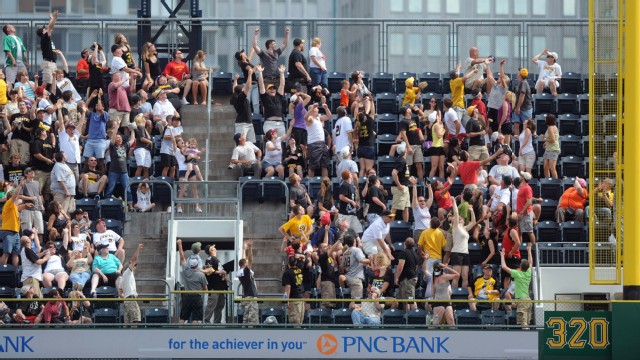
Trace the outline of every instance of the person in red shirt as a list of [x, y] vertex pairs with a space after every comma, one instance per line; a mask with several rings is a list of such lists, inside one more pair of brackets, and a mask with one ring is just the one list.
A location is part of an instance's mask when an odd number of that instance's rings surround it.
[[89, 82], [89, 64], [88, 59], [90, 54], [89, 50], [85, 48], [81, 53], [81, 57], [78, 61], [76, 67], [76, 80], [78, 93], [84, 96], [86, 91], [86, 88]]
[[586, 180], [576, 176], [573, 187], [567, 189], [561, 197], [556, 212], [556, 221], [560, 223], [564, 222], [567, 214], [574, 216], [575, 221], [583, 222], [584, 218], [584, 209], [589, 196], [587, 189], [587, 184]]
[[457, 168], [453, 164], [449, 163], [448, 167], [450, 170], [450, 176], [447, 181], [443, 184], [440, 180], [435, 180], [435, 182], [431, 184], [438, 208], [438, 217], [443, 224], [446, 216], [449, 211], [453, 207], [453, 203], [449, 189], [457, 174]]
[[183, 63], [184, 55], [182, 51], [175, 49], [172, 54], [173, 60], [166, 65], [162, 74], [166, 76], [169, 82], [183, 89], [183, 96], [180, 101], [185, 105], [190, 103], [186, 99], [192, 87], [192, 82], [189, 67], [184, 61]]
[[[517, 224], [517, 218], [515, 214], [512, 214], [509, 218], [508, 228], [505, 230], [502, 241], [502, 246], [505, 256], [506, 265], [511, 269], [516, 269], [520, 266], [521, 260], [521, 255], [520, 250], [521, 240], [519, 236], [519, 230]], [[511, 278], [506, 272], [503, 272], [503, 288], [508, 289], [510, 284]]]
[[473, 98], [471, 105], [472, 106], [476, 106], [480, 116], [480, 120], [484, 123], [486, 128], [487, 110], [486, 106], [482, 98], [482, 94], [480, 90], [481, 89], [476, 89], [471, 92], [471, 94]]
[[469, 155], [467, 151], [462, 151], [460, 154], [460, 158], [461, 162], [458, 166], [458, 172], [464, 185], [477, 184], [477, 172], [480, 167], [484, 166], [492, 161], [503, 152], [502, 148], [499, 148], [493, 155], [486, 159], [479, 161], [469, 161]]
[[516, 204], [518, 220], [518, 226], [521, 232], [524, 241], [525, 233], [532, 245], [537, 242], [533, 233], [533, 221], [534, 215], [532, 210], [533, 196], [533, 191], [529, 185], [532, 175], [527, 172], [520, 172], [522, 182], [519, 187]]

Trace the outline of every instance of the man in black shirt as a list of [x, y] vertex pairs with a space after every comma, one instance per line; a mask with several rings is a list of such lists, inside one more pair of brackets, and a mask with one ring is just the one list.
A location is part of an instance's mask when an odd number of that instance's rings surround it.
[[[318, 248], [319, 257], [318, 258], [318, 263], [321, 269], [320, 280], [321, 298], [326, 299], [336, 299], [335, 289], [338, 284], [338, 278], [339, 272], [336, 266], [335, 255], [336, 257], [336, 252], [342, 248], [342, 242], [338, 239], [333, 245], [329, 246], [328, 239], [329, 226], [325, 225], [325, 234], [327, 234]], [[324, 302], [320, 305], [324, 308], [333, 308], [335, 304], [328, 302]]]
[[469, 139], [469, 156], [470, 160], [477, 160], [482, 161], [489, 157], [489, 154], [484, 139], [486, 132], [483, 122], [479, 118], [479, 112], [475, 105], [467, 107], [467, 114], [471, 117], [465, 127], [466, 135]]
[[[254, 278], [254, 273], [251, 268], [253, 259], [252, 246], [252, 241], [246, 240], [244, 243], [246, 254], [246, 258], [240, 259], [239, 264], [240, 269], [238, 270], [237, 275], [243, 289], [243, 298], [257, 298], [258, 294]], [[244, 308], [243, 322], [254, 324], [259, 323], [259, 314], [258, 303], [255, 301], [245, 301], [241, 303]]]
[[[303, 286], [302, 288], [303, 277], [302, 270], [295, 255], [288, 258], [288, 269], [283, 273], [282, 280], [283, 287], [284, 285], [286, 297], [290, 299], [299, 299], [303, 298]], [[304, 302], [300, 301], [288, 301], [289, 315], [288, 323], [292, 324], [302, 324], [304, 317]]]
[[56, 92], [55, 81], [53, 77], [53, 73], [56, 69], [56, 65], [57, 57], [54, 51], [55, 50], [55, 46], [51, 38], [51, 35], [55, 25], [58, 16], [58, 12], [57, 10], [50, 14], [49, 13], [50, 19], [48, 25], [42, 27], [37, 30], [37, 34], [40, 39], [40, 43], [43, 60], [42, 65], [41, 63], [43, 83], [46, 88], [48, 83], [51, 86], [49, 90], [52, 94]]
[[[246, 74], [246, 82], [244, 86], [238, 85], [237, 81], [240, 76], [236, 74], [234, 77], [233, 84], [233, 93], [230, 102], [233, 106], [237, 114], [235, 122], [235, 133], [240, 133], [244, 135], [249, 142], [256, 143], [255, 133], [252, 121], [252, 115], [248, 97], [250, 93], [252, 85], [254, 69], [253, 67], [249, 67]], [[256, 70], [260, 71], [262, 68], [257, 64]]]
[[35, 131], [35, 138], [32, 149], [32, 164], [35, 171], [35, 178], [40, 185], [40, 190], [43, 195], [51, 193], [50, 189], [51, 173], [54, 164], [53, 155], [55, 151], [56, 141], [53, 135], [49, 136], [44, 128], [37, 127]]
[[34, 128], [34, 124], [37, 124], [37, 121], [32, 120], [31, 114], [29, 114], [25, 101], [19, 101], [18, 106], [19, 112], [12, 115], [10, 121], [13, 133], [10, 146], [12, 154], [18, 153], [21, 159], [19, 163], [26, 165], [30, 160], [30, 145]]
[[237, 65], [241, 70], [245, 79], [251, 79], [251, 88], [249, 97], [250, 97], [252, 108], [254, 114], [258, 114], [260, 111], [259, 96], [257, 79], [255, 73], [249, 75], [249, 69], [253, 69], [254, 65], [250, 62], [255, 52], [253, 48], [252, 48], [248, 57], [243, 50], [236, 52], [234, 56], [237, 61]]
[[[217, 255], [217, 250], [214, 244], [209, 247], [209, 256], [206, 260], [203, 272], [205, 273], [208, 283], [208, 290], [217, 291], [223, 291], [228, 290], [227, 279], [227, 274], [220, 264], [220, 262], [216, 255]], [[222, 317], [222, 312], [224, 308], [226, 300], [226, 294], [213, 294], [208, 294], [208, 299], [205, 312], [205, 322], [212, 321], [212, 323], [221, 323]], [[213, 315], [213, 321], [211, 319]]]
[[112, 131], [111, 136], [109, 150], [111, 161], [109, 164], [107, 187], [104, 197], [108, 198], [112, 195], [116, 185], [119, 183], [126, 192], [126, 201], [131, 209], [133, 205], [133, 200], [129, 183], [128, 168], [127, 159], [130, 148], [135, 140], [135, 136], [133, 132], [128, 142], [124, 143], [122, 136], [115, 131]]
[[424, 137], [416, 121], [413, 117], [413, 111], [417, 111], [419, 116], [422, 117], [423, 113], [415, 104], [412, 108], [411, 106], [401, 108], [401, 114], [405, 116], [400, 122], [400, 131], [399, 138], [407, 144], [407, 155], [405, 156], [406, 162], [409, 167], [415, 163], [417, 172], [418, 180], [422, 181], [424, 177], [423, 165], [424, 159], [422, 148]]
[[[411, 238], [407, 238], [404, 243], [404, 249], [397, 254], [398, 262], [395, 278], [395, 285], [399, 286], [398, 299], [407, 299], [415, 297], [415, 287], [417, 283], [418, 275], [417, 271], [418, 265], [418, 256], [414, 249], [415, 245], [415, 241]], [[417, 305], [414, 303], [408, 303], [407, 305], [408, 309], [417, 309]]]
[[[260, 98], [264, 108], [264, 115], [265, 121], [263, 126], [263, 130], [265, 134], [272, 129], [276, 129], [278, 138], [284, 136], [286, 132], [283, 120], [283, 111], [285, 79], [285, 68], [282, 64], [278, 69], [280, 75], [277, 90], [275, 84], [269, 84], [265, 86], [265, 82], [263, 78], [263, 71], [259, 71], [256, 73], [258, 80]], [[264, 71], [266, 73], [266, 67]]]
[[362, 233], [363, 231], [362, 226], [356, 214], [358, 209], [360, 209], [360, 204], [356, 196], [356, 189], [353, 183], [353, 179], [349, 170], [344, 170], [341, 175], [342, 179], [342, 183], [340, 184], [339, 205], [338, 224], [343, 220], [341, 219], [346, 219], [349, 224], [350, 229], [352, 229], [357, 233]]
[[392, 176], [395, 186], [391, 187], [392, 197], [392, 206], [391, 211], [393, 212], [402, 211], [403, 219], [407, 223], [409, 219], [409, 209], [411, 205], [408, 186], [410, 175], [410, 171], [405, 158], [408, 148], [407, 143], [403, 142], [396, 148], [396, 161], [392, 172]]
[[24, 175], [23, 173], [27, 166], [21, 163], [21, 157], [19, 153], [12, 153], [10, 156], [10, 163], [6, 166], [4, 166], [4, 175], [5, 181], [11, 182], [16, 184], [22, 179]]
[[293, 42], [294, 48], [291, 53], [288, 60], [289, 80], [291, 88], [306, 93], [307, 91], [307, 85], [312, 81], [307, 69], [307, 61], [303, 53], [304, 49], [304, 40], [296, 38]]

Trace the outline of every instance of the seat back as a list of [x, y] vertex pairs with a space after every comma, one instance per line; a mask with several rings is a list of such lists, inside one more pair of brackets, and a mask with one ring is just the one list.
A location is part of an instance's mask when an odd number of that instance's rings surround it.
[[153, 308], [149, 309], [146, 309], [144, 317], [144, 323], [160, 323], [164, 324], [169, 323], [169, 313], [168, 309], [164, 308]]
[[389, 324], [398, 324], [396, 325], [406, 324], [405, 311], [391, 308], [393, 309], [389, 309], [383, 310], [382, 315], [382, 324], [388, 325]]
[[18, 268], [10, 264], [0, 265], [0, 286], [11, 288], [16, 288], [18, 285]]
[[382, 72], [378, 72], [371, 75], [371, 91], [376, 94], [380, 93], [389, 92], [395, 92], [393, 78], [393, 74], [389, 73]]

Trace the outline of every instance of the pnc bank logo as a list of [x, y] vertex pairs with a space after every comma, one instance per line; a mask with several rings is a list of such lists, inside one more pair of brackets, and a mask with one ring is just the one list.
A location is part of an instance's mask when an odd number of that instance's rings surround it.
[[319, 352], [324, 355], [332, 355], [337, 351], [338, 347], [338, 340], [334, 335], [330, 334], [322, 334], [317, 340], [316, 345]]

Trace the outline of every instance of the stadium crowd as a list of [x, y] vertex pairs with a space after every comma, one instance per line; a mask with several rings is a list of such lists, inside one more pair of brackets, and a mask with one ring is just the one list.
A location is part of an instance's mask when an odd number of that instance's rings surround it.
[[[256, 29], [250, 55], [241, 50], [234, 55], [246, 81], [244, 85], [234, 84], [231, 102], [237, 111], [235, 143], [230, 166], [241, 182], [248, 176], [285, 179], [289, 187], [290, 219], [279, 228], [286, 259], [282, 279], [286, 298], [336, 298], [337, 291], [355, 298], [413, 299], [418, 298], [441, 300], [425, 307], [434, 310], [434, 322], [453, 323], [453, 309], [449, 300], [456, 289], [470, 300], [529, 299], [531, 248], [536, 242], [537, 226], [557, 232], [565, 222], [578, 223], [581, 232], [589, 199], [587, 180], [580, 173], [562, 174], [559, 160], [562, 150], [557, 115], [550, 113], [535, 121], [533, 93], [558, 96], [562, 74], [557, 53], [546, 49], [531, 59], [539, 74], [536, 81], [524, 67], [512, 79], [503, 71], [507, 60], [480, 56], [478, 48], [470, 48], [468, 57], [447, 74], [448, 95], [426, 93], [429, 83], [409, 76], [403, 84], [396, 78], [397, 98], [382, 111], [382, 100], [368, 88], [370, 74], [357, 70], [330, 92], [321, 38], [314, 38], [307, 53], [304, 39], [295, 38], [287, 67], [277, 65], [289, 41], [288, 28], [280, 46], [271, 38], [259, 47], [260, 29]], [[354, 323], [376, 322], [385, 307], [417, 308], [416, 303], [354, 303], [350, 304]], [[599, 180], [594, 204], [601, 223], [612, 223], [613, 185], [610, 179]], [[289, 302], [289, 323], [301, 323], [311, 304]], [[529, 324], [531, 309], [522, 303], [518, 308], [518, 324]], [[469, 248], [479, 249], [480, 257], [471, 258]], [[245, 303], [251, 315], [256, 303]], [[260, 64], [251, 64], [253, 55], [259, 56]], [[331, 308], [337, 305], [327, 301], [321, 307]], [[543, 131], [536, 130], [540, 122], [545, 126]], [[263, 129], [254, 121], [257, 114]]]
[[[122, 223], [125, 210], [145, 212], [155, 209], [149, 184], [130, 185], [130, 178], [151, 179], [154, 174], [181, 180], [203, 180], [198, 165], [201, 152], [195, 139], [187, 137], [182, 128], [181, 106], [190, 103], [203, 105], [207, 103], [208, 72], [204, 52], [198, 50], [189, 66], [180, 50], [173, 50], [172, 59], [163, 68], [153, 43], [145, 42], [141, 55], [142, 70], [125, 35], [117, 34], [107, 50], [96, 42], [84, 49], [72, 75], [62, 50], [56, 47], [52, 38], [58, 16], [57, 11], [50, 14], [50, 22], [36, 30], [41, 52], [40, 72], [30, 74], [26, 47], [13, 25], [5, 23], [3, 47], [6, 58], [4, 71], [0, 70], [0, 156], [2, 160], [0, 175], [2, 222], [0, 237], [3, 252], [0, 261], [6, 273], [19, 272], [20, 296], [34, 298], [34, 302], [23, 302], [14, 310], [3, 304], [0, 310], [3, 322], [35, 323], [86, 322], [91, 320], [79, 302], [44, 302], [41, 297], [96, 297], [96, 288], [106, 285], [118, 289], [112, 296], [137, 297], [134, 273], [141, 243], [132, 258], [125, 257]], [[140, 321], [140, 312], [135, 301], [124, 304], [127, 323]], [[98, 212], [76, 208], [77, 199], [88, 205], [114, 218], [98, 218]], [[104, 51], [112, 52], [109, 64]], [[1, 286], [15, 287], [13, 280]], [[197, 203], [194, 211], [203, 212]]]

